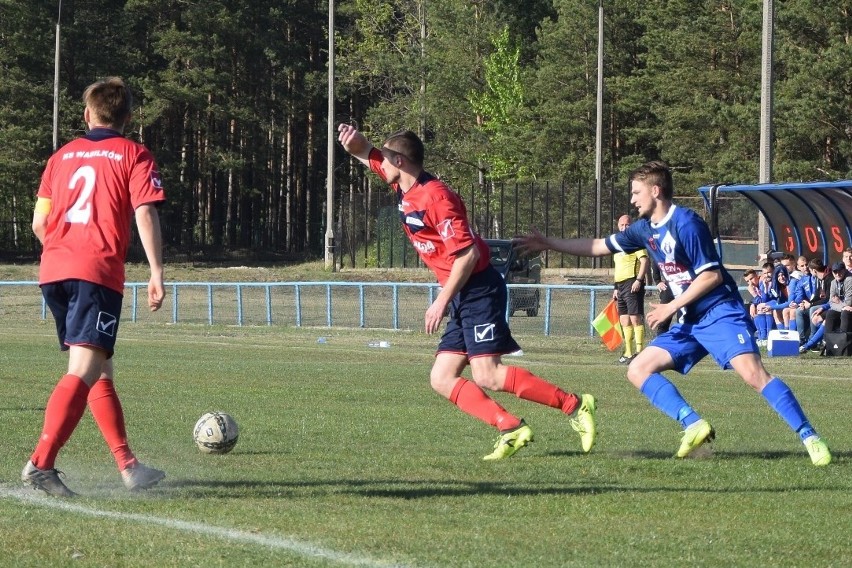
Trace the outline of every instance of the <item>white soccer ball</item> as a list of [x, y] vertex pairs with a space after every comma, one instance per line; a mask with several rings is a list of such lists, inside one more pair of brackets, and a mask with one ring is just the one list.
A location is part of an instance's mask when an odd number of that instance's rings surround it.
[[196, 444], [202, 452], [212, 454], [225, 454], [231, 451], [238, 441], [239, 429], [235, 420], [227, 413], [215, 411], [204, 414], [196, 423], [193, 430], [193, 437]]

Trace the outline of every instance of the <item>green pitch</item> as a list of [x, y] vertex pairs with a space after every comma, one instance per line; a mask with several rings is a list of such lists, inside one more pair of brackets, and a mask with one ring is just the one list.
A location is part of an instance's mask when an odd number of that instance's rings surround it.
[[[507, 461], [483, 462], [497, 435], [431, 392], [427, 380], [436, 338], [421, 334], [329, 329], [241, 328], [123, 323], [117, 348], [117, 388], [123, 399], [131, 443], [140, 460], [167, 471], [163, 484], [141, 496], [126, 493], [105, 444], [88, 413], [57, 462], [69, 487], [83, 496], [72, 501], [45, 498], [21, 485], [18, 477], [40, 431], [45, 401], [64, 368], [50, 323], [5, 321], [0, 334], [0, 565], [7, 566], [506, 566], [823, 566], [847, 564], [852, 510], [852, 436], [849, 420], [852, 392], [848, 360], [769, 358], [766, 365], [791, 385], [815, 425], [834, 450], [835, 464], [815, 469], [797, 438], [759, 397], [734, 376], [705, 363], [677, 385], [698, 410], [715, 424], [718, 434], [712, 457], [679, 461], [671, 457], [679, 443], [678, 426], [661, 415], [624, 379], [624, 368], [594, 340], [520, 336], [525, 356], [511, 359], [571, 391], [593, 393], [598, 399], [599, 439], [591, 455], [583, 455], [566, 418], [556, 411], [499, 393], [495, 398], [534, 427], [536, 441]], [[240, 441], [226, 456], [204, 455], [195, 448], [190, 432], [197, 418], [210, 409], [227, 411], [240, 423]], [[390, 349], [367, 348], [368, 340], [390, 340]]]

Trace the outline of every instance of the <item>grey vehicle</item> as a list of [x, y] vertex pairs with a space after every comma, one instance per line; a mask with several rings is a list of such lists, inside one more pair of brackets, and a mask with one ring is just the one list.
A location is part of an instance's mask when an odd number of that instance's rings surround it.
[[[484, 239], [490, 250], [490, 259], [491, 263], [503, 277], [507, 284], [539, 284], [541, 280], [541, 256], [528, 257], [520, 255], [510, 239]], [[523, 310], [528, 316], [533, 317], [538, 315], [540, 304], [540, 290], [529, 288], [515, 288], [509, 287], [509, 312], [512, 316], [516, 311]]]

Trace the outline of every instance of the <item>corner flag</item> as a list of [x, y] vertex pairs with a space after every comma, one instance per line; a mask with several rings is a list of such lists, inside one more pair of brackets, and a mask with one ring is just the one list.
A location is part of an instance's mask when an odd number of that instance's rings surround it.
[[607, 305], [601, 313], [592, 321], [592, 325], [601, 337], [603, 342], [611, 352], [621, 345], [623, 337], [622, 329], [619, 323], [616, 300], [612, 299]]

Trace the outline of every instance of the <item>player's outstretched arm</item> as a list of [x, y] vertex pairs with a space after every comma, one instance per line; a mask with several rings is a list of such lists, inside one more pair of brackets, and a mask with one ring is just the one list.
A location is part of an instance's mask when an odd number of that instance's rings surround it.
[[533, 254], [547, 250], [552, 250], [578, 256], [587, 256], [591, 257], [608, 255], [612, 254], [606, 245], [604, 239], [562, 239], [546, 237], [533, 227], [530, 234], [512, 239], [521, 254]]
[[163, 280], [162, 244], [161, 228], [157, 209], [155, 204], [144, 204], [136, 209], [135, 216], [139, 234], [151, 271], [148, 287], [148, 304], [151, 311], [156, 311], [161, 307], [165, 296], [165, 290]]
[[346, 151], [360, 161], [365, 165], [369, 165], [369, 156], [370, 152], [373, 147], [365, 137], [353, 126], [341, 122], [338, 127], [338, 140]]

